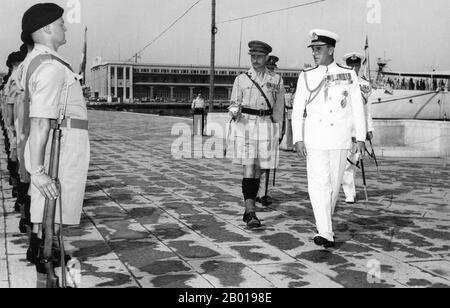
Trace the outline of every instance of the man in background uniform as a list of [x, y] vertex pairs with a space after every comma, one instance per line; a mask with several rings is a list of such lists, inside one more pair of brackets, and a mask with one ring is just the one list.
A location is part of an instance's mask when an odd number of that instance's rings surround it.
[[[261, 203], [265, 207], [269, 207], [272, 203], [272, 198], [270, 192], [269, 186], [270, 178], [270, 170], [261, 170], [260, 183], [258, 194], [256, 200], [257, 203]], [[277, 63], [279, 60], [278, 56], [270, 55], [266, 64], [267, 69], [272, 73], [275, 74], [275, 69], [278, 68]]]
[[280, 148], [284, 150], [291, 151], [295, 151], [294, 149], [292, 131], [292, 117], [293, 105], [295, 97], [295, 88], [292, 84], [287, 90], [286, 95], [285, 93], [286, 115], [286, 127], [285, 136]]
[[[345, 170], [342, 184], [346, 199], [346, 203], [351, 204], [355, 203], [356, 195], [355, 175], [357, 167], [355, 165], [359, 159], [357, 152], [355, 132], [353, 128], [352, 135], [352, 140], [353, 144], [352, 148], [349, 152], [347, 164]], [[367, 140], [372, 140], [374, 128], [371, 112], [371, 105], [369, 98], [372, 92], [372, 88], [370, 83], [362, 77], [358, 77], [360, 85], [361, 93], [364, 105], [364, 109], [366, 118]], [[361, 53], [354, 52], [344, 55], [344, 61], [346, 62], [347, 66], [355, 70], [357, 76], [359, 76], [362, 63], [365, 58]]]
[[[4, 114], [5, 126], [7, 131], [9, 148], [8, 163], [11, 181], [13, 188], [13, 198], [18, 197], [19, 187], [19, 182], [17, 148], [17, 136], [15, 126], [14, 106], [17, 99], [20, 94], [16, 82], [17, 70], [19, 65], [23, 60], [23, 56], [21, 52], [13, 52], [8, 56], [7, 65], [9, 69], [9, 77], [4, 89], [5, 95], [5, 107]], [[15, 207], [16, 213], [21, 211], [19, 203], [16, 202]]]
[[[198, 98], [195, 98], [192, 104], [191, 108], [193, 111], [193, 135], [200, 135], [204, 136], [204, 129], [205, 119], [206, 105], [201, 93], [199, 93], [197, 97]], [[201, 132], [200, 134], [199, 130], [200, 128]]]
[[302, 72], [299, 78], [293, 112], [293, 136], [299, 156], [307, 158], [308, 189], [318, 232], [314, 239], [314, 244], [327, 248], [334, 247], [335, 240], [332, 224], [332, 216], [334, 212], [346, 164], [348, 152], [351, 147], [351, 133], [353, 124], [355, 126], [358, 151], [363, 155], [365, 150], [364, 143], [366, 135], [364, 109], [357, 76], [353, 70], [339, 66], [334, 59], [335, 46], [339, 39], [337, 35], [329, 31], [317, 29], [310, 32], [312, 52], [316, 67]]
[[[19, 76], [21, 85], [29, 99], [29, 112], [24, 113], [30, 117], [30, 132], [25, 148], [25, 161], [26, 167], [31, 176], [31, 220], [33, 224], [33, 232], [30, 244], [31, 253], [27, 256], [37, 264], [38, 271], [42, 269], [42, 260], [37, 259], [37, 251], [40, 246], [45, 203], [46, 199], [57, 200], [55, 220], [55, 235], [59, 234], [59, 225], [78, 225], [80, 221], [90, 156], [90, 149], [88, 131], [87, 109], [80, 82], [81, 77], [73, 72], [70, 66], [57, 52], [58, 48], [66, 43], [65, 34], [67, 30], [64, 24], [63, 16], [64, 10], [56, 4], [49, 3], [35, 5], [25, 12], [22, 22], [22, 39], [25, 44], [34, 45], [34, 49], [30, 52], [24, 62], [22, 74]], [[48, 175], [50, 154], [52, 139], [52, 130], [55, 126], [56, 121], [65, 110], [65, 118], [62, 125], [62, 134], [59, 171], [60, 188]], [[62, 222], [60, 218], [59, 203], [62, 203]]]
[[249, 44], [252, 67], [249, 71], [238, 76], [235, 80], [231, 97], [230, 114], [234, 120], [235, 136], [234, 150], [226, 153], [234, 153], [232, 159], [243, 166], [243, 173], [242, 190], [245, 202], [245, 211], [243, 220], [249, 228], [261, 228], [261, 222], [256, 215], [256, 199], [260, 185], [261, 170], [268, 170], [276, 168], [279, 156], [278, 149], [279, 144], [280, 124], [283, 119], [284, 107], [284, 85], [281, 76], [269, 71], [266, 66], [272, 46], [260, 41], [251, 41]]
[[23, 112], [24, 90], [21, 88], [18, 75], [20, 74], [23, 62], [27, 54], [26, 46], [20, 49], [20, 51], [12, 53], [10, 61], [12, 66], [12, 73], [9, 82], [8, 107], [10, 105], [8, 119], [14, 133], [14, 137], [11, 141], [11, 147], [15, 152], [11, 152], [12, 158], [16, 163], [14, 174], [16, 174], [17, 180], [18, 192], [17, 196], [16, 207], [21, 213], [21, 219], [19, 223], [19, 229], [21, 233], [27, 233], [29, 226], [31, 229], [30, 214], [30, 199], [28, 195], [29, 185], [29, 176], [25, 169], [23, 157], [23, 149], [24, 145], [22, 141], [22, 128], [20, 124], [24, 116], [20, 116]]

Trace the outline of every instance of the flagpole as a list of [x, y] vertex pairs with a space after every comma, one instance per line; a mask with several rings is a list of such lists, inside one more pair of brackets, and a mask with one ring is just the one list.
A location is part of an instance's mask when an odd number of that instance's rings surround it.
[[83, 58], [82, 60], [80, 73], [83, 77], [82, 82], [83, 87], [86, 83], [86, 71], [87, 53], [87, 33], [88, 29], [89, 28], [85, 27], [84, 45], [83, 52]]
[[369, 77], [369, 82], [372, 83], [371, 74], [370, 58], [369, 47], [369, 39], [367, 35], [366, 40], [366, 44], [367, 52], [366, 50], [367, 56], [368, 71]]

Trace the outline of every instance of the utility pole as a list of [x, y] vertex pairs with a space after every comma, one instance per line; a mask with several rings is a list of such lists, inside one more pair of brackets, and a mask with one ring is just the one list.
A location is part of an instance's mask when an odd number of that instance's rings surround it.
[[241, 26], [240, 41], [239, 52], [238, 63], [238, 67], [241, 68], [241, 59], [242, 49], [242, 45], [243, 29], [243, 20], [241, 20]]
[[212, 14], [211, 35], [211, 58], [210, 79], [210, 97], [209, 112], [212, 112], [214, 107], [213, 108], [214, 100], [214, 94], [215, 72], [215, 37], [217, 33], [216, 20], [216, 0], [212, 0]]

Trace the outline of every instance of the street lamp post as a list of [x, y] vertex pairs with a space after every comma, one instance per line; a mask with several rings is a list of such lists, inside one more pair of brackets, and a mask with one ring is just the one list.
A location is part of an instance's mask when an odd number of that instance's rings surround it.
[[212, 14], [211, 35], [211, 58], [210, 79], [210, 89], [209, 94], [210, 92], [210, 97], [209, 112], [212, 112], [214, 107], [213, 105], [214, 103], [214, 94], [215, 72], [215, 37], [217, 33], [216, 20], [216, 0], [212, 0]]

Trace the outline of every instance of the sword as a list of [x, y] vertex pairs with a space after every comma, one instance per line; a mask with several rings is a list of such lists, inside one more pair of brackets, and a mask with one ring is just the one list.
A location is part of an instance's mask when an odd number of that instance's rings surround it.
[[378, 174], [379, 172], [379, 166], [376, 155], [374, 149], [371, 139], [369, 139], [369, 143], [371, 147], [372, 152], [370, 156], [374, 159], [377, 169]]
[[266, 171], [265, 187], [265, 198], [267, 201], [268, 195], [268, 190], [270, 178], [270, 174], [271, 170], [270, 169]]
[[360, 158], [360, 163], [362, 174], [364, 189], [366, 200], [368, 203], [369, 201], [367, 189], [367, 186], [365, 170], [362, 155]]

